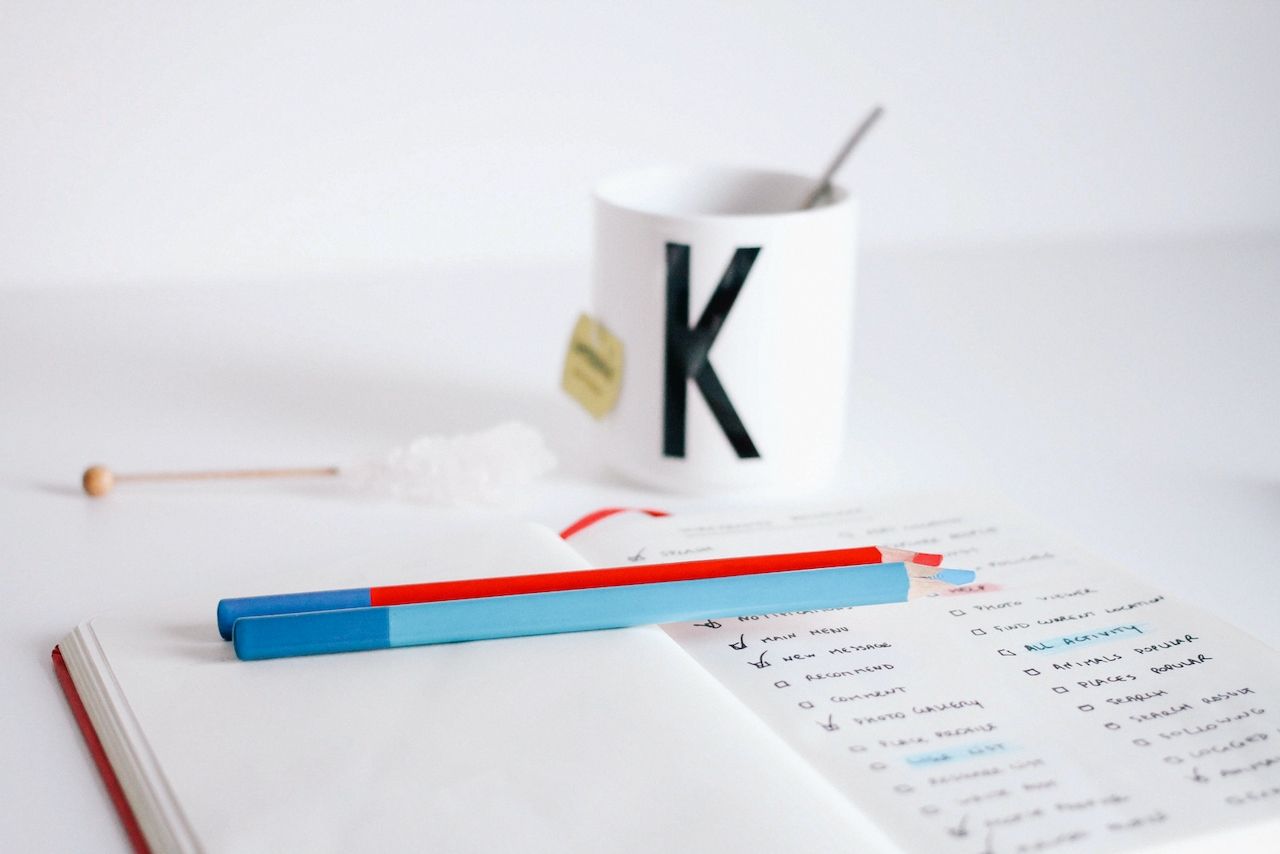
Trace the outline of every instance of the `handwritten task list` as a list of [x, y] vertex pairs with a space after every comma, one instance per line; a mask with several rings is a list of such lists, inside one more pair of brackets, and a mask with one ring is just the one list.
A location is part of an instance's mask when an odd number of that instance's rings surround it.
[[908, 510], [874, 511], [857, 507], [820, 513], [622, 521], [574, 545], [598, 563], [674, 559], [871, 544], [945, 553], [945, 566], [978, 570], [976, 583], [903, 604], [722, 619], [665, 626], [667, 633], [899, 844], [910, 849], [970, 852], [1120, 851], [1280, 817], [1280, 663], [1274, 651], [1232, 627], [1093, 560], [1080, 556], [991, 514], [935, 515]]

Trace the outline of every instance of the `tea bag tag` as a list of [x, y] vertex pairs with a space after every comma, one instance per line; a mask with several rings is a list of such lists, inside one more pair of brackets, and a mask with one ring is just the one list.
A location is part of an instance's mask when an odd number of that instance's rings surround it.
[[561, 384], [563, 389], [597, 419], [603, 418], [616, 404], [622, 382], [623, 354], [623, 343], [597, 320], [584, 313], [579, 316], [572, 333], [565, 359]]

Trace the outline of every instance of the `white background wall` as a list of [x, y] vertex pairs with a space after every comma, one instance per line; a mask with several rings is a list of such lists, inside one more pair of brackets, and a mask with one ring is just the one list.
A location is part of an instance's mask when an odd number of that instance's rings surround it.
[[815, 172], [856, 119], [877, 100], [890, 111], [846, 174], [864, 201], [864, 244], [870, 248], [1036, 240], [1117, 239], [1280, 230], [1280, 2], [847, 3], [673, 2], [474, 3], [6, 2], [0, 5], [0, 285], [21, 286], [269, 280], [417, 273], [431, 266], [480, 260], [581, 259], [588, 250], [589, 187], [602, 173], [651, 161], [727, 161]]

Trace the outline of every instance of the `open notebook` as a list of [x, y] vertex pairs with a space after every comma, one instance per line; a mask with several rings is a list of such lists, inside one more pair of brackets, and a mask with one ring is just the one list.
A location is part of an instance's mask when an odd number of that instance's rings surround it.
[[[461, 538], [433, 557], [440, 578], [877, 544], [945, 553], [946, 565], [978, 569], [978, 581], [951, 594], [904, 604], [704, 621], [700, 623], [258, 662], [239, 662], [213, 629], [213, 601], [188, 602], [159, 616], [99, 618], [77, 628], [58, 648], [73, 706], [82, 703], [89, 744], [100, 743], [108, 786], [118, 786], [125, 825], [136, 824], [135, 845], [158, 851], [411, 850], [454, 851], [796, 851], [1080, 852], [1280, 849], [1280, 658], [1260, 641], [1009, 520], [1007, 512], [911, 504], [882, 508], [855, 506], [800, 513], [749, 512], [693, 517], [610, 516], [563, 539], [534, 526]], [[342, 586], [368, 579], [320, 578], [315, 586]]]

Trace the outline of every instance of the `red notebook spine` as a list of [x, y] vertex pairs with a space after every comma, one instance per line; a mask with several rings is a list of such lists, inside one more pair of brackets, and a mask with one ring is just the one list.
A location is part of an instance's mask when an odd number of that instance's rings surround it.
[[53, 668], [78, 726], [134, 850], [138, 854], [150, 854], [150, 849], [135, 816], [90, 719], [58, 646], [52, 650]]

